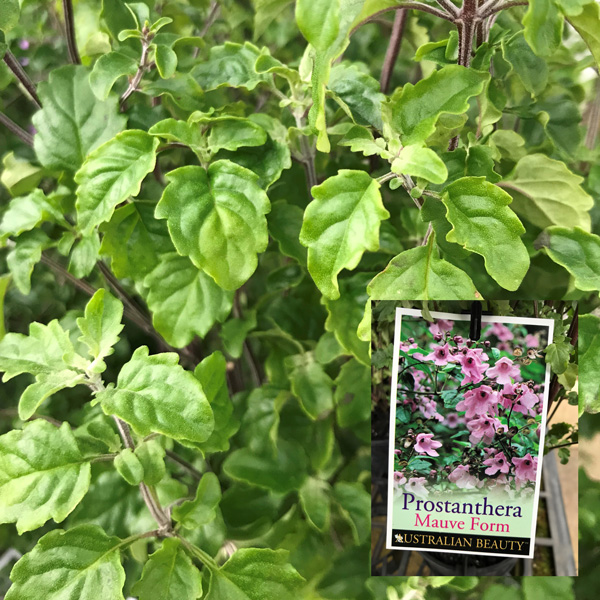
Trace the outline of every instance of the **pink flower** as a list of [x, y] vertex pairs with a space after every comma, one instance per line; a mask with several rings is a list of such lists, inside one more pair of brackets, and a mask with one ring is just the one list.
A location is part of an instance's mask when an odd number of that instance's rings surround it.
[[412, 349], [417, 348], [418, 348], [418, 344], [416, 343], [400, 342], [399, 350], [405, 352], [407, 352]]
[[463, 418], [461, 417], [456, 413], [448, 413], [446, 416], [444, 423], [447, 427], [454, 429], [455, 428], [462, 422], [463, 422]]
[[429, 328], [430, 332], [434, 335], [438, 334], [442, 334], [451, 330], [454, 324], [454, 322], [450, 320], [439, 319], [430, 324]]
[[520, 374], [520, 370], [518, 365], [514, 365], [512, 360], [506, 357], [501, 357], [496, 363], [494, 367], [490, 367], [486, 370], [486, 374], [488, 377], [495, 378], [498, 384], [511, 384], [511, 378], [517, 378]]
[[441, 447], [442, 443], [432, 439], [433, 438], [433, 434], [418, 433], [416, 440], [415, 449], [418, 453], [424, 453], [432, 457], [439, 456], [438, 452], [434, 449]]
[[459, 402], [456, 406], [457, 411], [466, 411], [465, 417], [470, 418], [476, 415], [484, 415], [488, 413], [496, 401], [496, 395], [493, 391], [492, 388], [486, 385], [479, 386], [480, 387], [466, 391], [464, 395], [464, 399]]
[[429, 491], [425, 488], [426, 478], [422, 477], [414, 478], [414, 477], [409, 479], [404, 489], [413, 493], [418, 496], [425, 497], [429, 495]]
[[502, 473], [508, 473], [510, 469], [510, 466], [503, 452], [499, 452], [494, 456], [487, 459], [483, 461], [483, 465], [488, 465], [488, 468], [484, 471], [488, 475], [494, 475], [499, 471]]
[[461, 372], [463, 373], [464, 377], [462, 384], [465, 385], [469, 383], [480, 383], [483, 379], [483, 375], [488, 365], [482, 363], [478, 358], [476, 354], [470, 351], [469, 350], [466, 354], [461, 352], [457, 356], [457, 360], [461, 367]]
[[395, 471], [394, 474], [394, 487], [397, 488], [402, 485], [404, 485], [407, 481], [406, 477], [405, 477], [403, 472], [399, 471]]
[[441, 366], [445, 366], [449, 362], [452, 357], [450, 354], [448, 344], [435, 346], [432, 352], [425, 357], [425, 360], [433, 360], [436, 365]]
[[427, 374], [423, 371], [416, 369], [415, 369], [411, 371], [411, 374], [413, 378], [414, 384], [414, 391], [419, 390], [422, 381], [427, 379]]
[[473, 475], [469, 473], [469, 465], [458, 465], [448, 476], [448, 480], [456, 484], [460, 488], [464, 488], [469, 489], [477, 487], [478, 483], [478, 479]]
[[540, 343], [538, 336], [533, 334], [527, 334], [526, 338], [525, 339], [525, 344], [527, 348], [532, 348], [537, 347], [541, 344]]
[[537, 468], [537, 457], [533, 458], [528, 452], [523, 458], [513, 458], [512, 462], [515, 466], [515, 474], [517, 479], [524, 481], [535, 481]]
[[508, 341], [514, 338], [513, 334], [508, 327], [501, 323], [495, 323], [483, 334], [487, 336], [491, 335], [495, 335], [500, 341]]
[[490, 444], [493, 440], [497, 427], [501, 425], [500, 421], [496, 418], [485, 415], [481, 415], [467, 422], [467, 427], [471, 433], [469, 440], [472, 444], [476, 444], [483, 440], [484, 444]]

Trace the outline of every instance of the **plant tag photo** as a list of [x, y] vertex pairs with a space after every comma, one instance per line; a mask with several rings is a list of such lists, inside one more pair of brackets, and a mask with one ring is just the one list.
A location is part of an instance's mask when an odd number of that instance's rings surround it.
[[424, 316], [420, 310], [396, 308], [391, 392], [388, 495], [386, 548], [499, 556], [533, 557], [540, 487], [550, 372], [542, 352], [553, 339], [554, 321], [549, 319], [432, 312]]

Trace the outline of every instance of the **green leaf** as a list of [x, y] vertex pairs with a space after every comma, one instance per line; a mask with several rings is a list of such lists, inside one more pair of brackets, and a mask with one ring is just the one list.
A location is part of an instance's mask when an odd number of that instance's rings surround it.
[[133, 76], [137, 72], [138, 64], [136, 60], [120, 52], [110, 52], [103, 55], [96, 61], [92, 70], [89, 76], [89, 84], [94, 94], [99, 100], [103, 101], [107, 100], [113, 87], [118, 79], [124, 76]]
[[43, 536], [34, 547], [17, 562], [10, 574], [13, 584], [6, 595], [6, 600], [29, 600], [33, 598], [43, 598], [47, 600], [62, 600], [66, 598], [77, 598], [77, 600], [97, 600], [101, 598], [108, 600], [122, 600], [125, 575], [121, 562], [120, 548], [122, 544], [120, 538], [109, 536], [97, 525], [80, 525], [68, 531], [58, 529]]
[[369, 368], [352, 358], [343, 365], [335, 382], [336, 388], [334, 395], [336, 406], [337, 421], [340, 427], [357, 429], [356, 425], [369, 421], [371, 409], [370, 395], [371, 383], [371, 374]]
[[569, 340], [562, 335], [559, 340], [548, 345], [545, 352], [545, 361], [550, 364], [553, 372], [557, 374], [561, 374], [565, 372], [569, 363], [569, 358], [573, 348]]
[[218, 478], [213, 472], [207, 472], [202, 477], [199, 483], [194, 500], [187, 501], [173, 508], [172, 515], [174, 520], [181, 524], [181, 526], [187, 529], [195, 529], [211, 522], [216, 518], [216, 511], [221, 498], [221, 490]]
[[303, 409], [312, 420], [322, 419], [333, 407], [333, 396], [332, 392], [333, 382], [325, 372], [321, 364], [316, 361], [312, 352], [288, 357], [284, 360], [289, 376], [292, 392], [298, 399]]
[[553, 226], [546, 229], [541, 235], [536, 244], [544, 248], [552, 260], [566, 269], [573, 275], [577, 289], [588, 291], [600, 290], [600, 237], [594, 234], [589, 233], [579, 227], [569, 228]]
[[191, 73], [194, 78], [201, 86], [204, 91], [210, 91], [223, 86], [244, 88], [252, 91], [258, 84], [269, 81], [270, 76], [256, 72], [254, 66], [260, 54], [260, 50], [252, 44], [246, 41], [243, 45], [227, 41], [224, 45], [211, 47], [209, 58], [192, 69]]
[[178, 365], [178, 355], [174, 353], [166, 353], [149, 356], [148, 347], [142, 346], [135, 351], [130, 361], [123, 366], [118, 377], [117, 386], [98, 393], [96, 397], [100, 402], [105, 413], [109, 415], [113, 414], [130, 424], [139, 435], [145, 436], [155, 432], [180, 440], [196, 442], [203, 442], [209, 437], [214, 427], [214, 421], [211, 409], [200, 384], [194, 376]]
[[356, 357], [362, 364], [370, 366], [369, 345], [357, 337], [357, 328], [364, 315], [364, 304], [368, 300], [367, 285], [371, 279], [371, 275], [367, 273], [359, 273], [340, 281], [340, 297], [336, 300], [323, 299], [328, 312], [328, 317], [325, 323], [325, 329], [333, 333], [341, 346], [348, 353]]
[[530, 0], [527, 11], [523, 19], [524, 35], [527, 42], [533, 51], [540, 57], [546, 57], [551, 55], [558, 49], [561, 44], [564, 19], [558, 8], [557, 4], [555, 0]]
[[137, 281], [142, 281], [144, 277], [158, 265], [161, 254], [175, 251], [169, 235], [168, 229], [165, 222], [154, 218], [154, 204], [143, 202], [133, 202], [117, 209], [109, 222], [102, 227], [104, 233], [100, 250], [101, 254], [111, 256], [111, 269], [117, 278], [131, 278]]
[[213, 411], [215, 422], [215, 427], [209, 438], [199, 446], [204, 452], [221, 452], [229, 449], [229, 439], [239, 429], [239, 422], [233, 414], [233, 405], [229, 396], [226, 377], [227, 363], [221, 352], [216, 351], [202, 360], [194, 371], [194, 375], [200, 382]]
[[256, 173], [259, 177], [259, 185], [266, 190], [281, 177], [283, 170], [288, 169], [292, 166], [290, 149], [287, 138], [287, 130], [280, 121], [262, 113], [255, 113], [249, 117], [249, 121], [258, 124], [267, 134], [266, 143], [260, 147], [245, 146], [233, 152], [225, 150], [219, 152], [218, 157], [229, 160]]
[[15, 246], [7, 253], [6, 261], [16, 287], [23, 295], [28, 295], [31, 290], [31, 276], [34, 266], [40, 261], [43, 250], [51, 246], [52, 242], [42, 230], [38, 229], [26, 232], [19, 236], [15, 241]]
[[5, 324], [5, 313], [4, 309], [5, 305], [5, 299], [6, 293], [11, 281], [11, 277], [8, 273], [0, 276], [0, 343], [6, 335]]
[[579, 34], [588, 47], [597, 65], [600, 65], [600, 6], [595, 2], [589, 2], [583, 6], [582, 10], [578, 15], [568, 15], [568, 21]]
[[40, 83], [37, 89], [43, 108], [33, 116], [32, 121], [36, 131], [34, 146], [36, 154], [41, 164], [49, 169], [76, 172], [84, 161], [89, 152], [112, 138], [125, 127], [126, 117], [118, 113], [118, 97], [114, 96], [103, 102], [95, 98], [89, 83], [87, 69], [81, 66], [69, 65], [51, 71], [48, 81]]
[[[17, 333], [8, 333], [0, 343], [0, 370], [5, 371], [3, 382], [23, 373], [29, 373], [33, 375], [47, 374], [64, 369], [71, 366], [79, 366], [83, 364], [77, 361], [73, 346], [67, 333], [62, 329], [57, 320], [53, 320], [47, 326], [35, 322], [30, 324], [29, 336]], [[88, 363], [83, 362], [84, 366]]]
[[267, 133], [261, 126], [249, 119], [232, 117], [219, 119], [211, 126], [208, 138], [208, 145], [211, 151], [215, 153], [221, 149], [234, 151], [242, 147], [250, 147], [261, 146], [265, 144], [267, 140]]
[[[7, 189], [12, 196], [19, 196], [33, 191], [39, 184], [45, 173], [44, 169], [18, 156], [13, 152], [7, 152], [4, 156], [2, 160], [3, 171], [0, 177], [0, 181]], [[0, 45], [0, 55], [1, 53], [1, 43]]]
[[444, 113], [455, 114], [461, 114], [467, 112], [469, 105], [468, 100], [472, 97], [480, 94], [484, 89], [489, 79], [489, 73], [480, 72], [457, 65], [448, 65], [435, 72], [415, 85], [408, 83], [403, 87], [401, 93], [392, 99], [392, 122], [395, 128], [401, 135], [403, 145], [416, 144], [423, 142], [435, 132], [435, 125], [439, 116]]
[[255, 272], [257, 264], [257, 253], [264, 251], [268, 243], [267, 226], [265, 215], [270, 209], [268, 197], [258, 184], [258, 177], [250, 171], [225, 159], [210, 164], [208, 171], [198, 166], [185, 166], [168, 173], [169, 182], [156, 209], [156, 217], [166, 219], [172, 239], [179, 253], [189, 257], [197, 266], [205, 271], [225, 290], [236, 290]]
[[90, 482], [90, 467], [81, 454], [69, 424], [64, 422], [59, 429], [41, 418], [24, 425], [23, 430], [13, 430], [0, 437], [0, 523], [15, 523], [19, 534], [41, 527], [51, 518], [58, 523], [64, 520], [73, 510], [87, 492]]
[[329, 528], [330, 514], [330, 487], [328, 483], [313, 477], [309, 477], [299, 491], [299, 499], [300, 503], [309, 523], [319, 531], [324, 532]]
[[129, 130], [121, 133], [91, 153], [75, 176], [75, 181], [79, 184], [76, 203], [79, 229], [87, 236], [96, 226], [110, 219], [116, 206], [139, 193], [142, 181], [146, 175], [154, 169], [159, 140], [143, 131], [137, 130]]
[[581, 186], [583, 178], [571, 172], [563, 162], [552, 159], [542, 154], [531, 154], [520, 159], [511, 175], [498, 184], [509, 191], [513, 197], [512, 207], [515, 212], [541, 229], [555, 224], [564, 227], [580, 227], [587, 231], [591, 229], [589, 212], [594, 203], [592, 197], [587, 194]]
[[176, 347], [183, 347], [190, 343], [196, 335], [203, 338], [217, 321], [223, 321], [230, 312], [232, 304], [232, 294], [221, 289], [206, 273], [195, 267], [187, 257], [173, 253], [161, 255], [157, 266], [144, 278], [144, 286], [148, 288], [147, 303], [153, 317], [153, 325], [168, 343]]
[[19, 20], [20, 12], [20, 8], [18, 0], [0, 0], [0, 31], [8, 32], [16, 26]]
[[99, 257], [100, 245], [100, 239], [97, 231], [93, 231], [89, 235], [84, 237], [76, 242], [71, 252], [68, 267], [68, 271], [78, 278], [83, 278], [88, 276], [95, 267]]
[[144, 475], [144, 469], [139, 459], [130, 448], [125, 448], [114, 458], [114, 465], [117, 471], [128, 484], [136, 486], [142, 482]]
[[443, 255], [455, 260], [455, 262], [463, 260], [471, 254], [461, 246], [447, 241], [446, 236], [452, 228], [446, 217], [446, 207], [441, 201], [435, 198], [429, 197], [425, 199], [420, 212], [420, 216], [424, 222], [431, 222], [436, 236], [436, 242]]
[[328, 87], [335, 95], [339, 99], [350, 109], [353, 120], [361, 125], [371, 125], [378, 130], [382, 129], [381, 105], [386, 97], [380, 91], [380, 83], [369, 75], [359, 69], [356, 65], [343, 63], [332, 66]]
[[61, 212], [49, 202], [42, 190], [37, 189], [26, 196], [12, 199], [3, 215], [0, 225], [0, 246], [4, 243], [7, 238], [19, 236], [21, 233], [32, 230], [40, 225], [44, 222], [49, 222], [58, 223], [66, 228], [67, 224]]
[[579, 380], [580, 416], [583, 410], [592, 413], [600, 412], [600, 318], [593, 315], [581, 315], [578, 323], [579, 331], [578, 341], [579, 363]]
[[164, 460], [165, 450], [161, 445], [158, 440], [147, 440], [138, 445], [135, 449], [135, 454], [143, 468], [143, 480], [148, 486], [157, 485], [163, 478], [166, 472]]
[[36, 382], [28, 386], [23, 392], [19, 401], [19, 408], [18, 406], [19, 417], [23, 420], [31, 418], [39, 407], [47, 398], [61, 390], [74, 387], [79, 384], [82, 384], [86, 382], [84, 375], [80, 373], [67, 369], [46, 374], [38, 374], [36, 377]]
[[284, 494], [300, 488], [306, 478], [307, 460], [306, 452], [298, 442], [279, 439], [277, 443], [277, 451], [274, 457], [271, 452], [254, 453], [246, 449], [239, 449], [228, 455], [223, 463], [223, 471], [234, 480], [243, 481], [255, 486], [271, 490], [277, 493]]
[[300, 265], [306, 265], [307, 261], [307, 251], [305, 247], [301, 245], [299, 239], [304, 212], [299, 206], [292, 205], [282, 200], [273, 203], [268, 218], [268, 223], [269, 233], [277, 242], [281, 253], [296, 260]]
[[342, 139], [337, 144], [341, 146], [349, 146], [352, 152], [361, 152], [366, 156], [378, 155], [387, 160], [393, 158], [393, 154], [388, 151], [384, 138], [379, 138], [375, 139], [368, 128], [360, 126], [353, 126], [347, 131]]
[[75, 355], [74, 349], [68, 335], [60, 326], [57, 320], [53, 320], [47, 326], [37, 323], [31, 323], [28, 336], [15, 333], [7, 333], [0, 343], [0, 370], [5, 372], [3, 378], [5, 382], [23, 373], [28, 373], [36, 377], [36, 382], [25, 389], [19, 403], [19, 415], [22, 420], [29, 419], [44, 400], [57, 391], [84, 382], [83, 374], [79, 369], [87, 367], [87, 362]]
[[332, 63], [345, 49], [349, 43], [349, 33], [355, 17], [361, 10], [362, 3], [354, 0], [319, 0], [315, 1], [303, 0], [296, 3], [296, 20], [302, 33], [311, 45], [312, 71], [311, 79], [313, 104], [309, 113], [309, 120], [311, 127], [318, 133], [316, 145], [317, 149], [322, 152], [329, 152], [330, 146], [328, 137], [325, 110], [326, 87], [330, 77]]
[[420, 177], [436, 184], [442, 184], [448, 177], [448, 172], [445, 164], [434, 151], [428, 148], [423, 148], [418, 145], [409, 145], [403, 147], [398, 157], [393, 160], [392, 165], [392, 171], [398, 174], [402, 174]]
[[255, 11], [254, 20], [254, 40], [256, 40], [262, 36], [272, 22], [278, 18], [285, 9], [293, 3], [293, 0], [253, 0], [252, 3]]
[[384, 208], [379, 189], [380, 185], [365, 172], [348, 170], [343, 169], [320, 185], [312, 188], [313, 200], [305, 210], [303, 226], [300, 235], [300, 242], [308, 248], [308, 269], [316, 284], [326, 298], [335, 299], [339, 298], [338, 275], [343, 268], [351, 270], [357, 266], [365, 250], [376, 251], [379, 247], [379, 222], [390, 217], [388, 211]]
[[461, 244], [466, 249], [483, 255], [487, 272], [504, 288], [513, 291], [517, 289], [528, 270], [530, 261], [527, 250], [521, 239], [525, 229], [519, 219], [507, 205], [512, 201], [510, 195], [498, 187], [488, 182], [482, 177], [464, 177], [449, 185], [442, 196], [442, 200], [447, 209], [447, 218], [454, 228], [447, 234], [447, 240]]
[[391, 300], [411, 299], [420, 300], [443, 300], [476, 299], [481, 297], [469, 276], [463, 271], [452, 264], [438, 257], [437, 249], [434, 249], [434, 237], [432, 234], [427, 245], [414, 248], [403, 252], [392, 259], [386, 268], [373, 279], [367, 288], [368, 292], [372, 299]]
[[155, 49], [155, 60], [157, 69], [161, 78], [167, 79], [173, 76], [177, 68], [178, 59], [177, 55], [173, 49], [166, 45], [158, 44]]
[[306, 0], [298, 0], [296, 3], [296, 9], [295, 13], [297, 25], [305, 39], [317, 50], [325, 50], [333, 44], [337, 37], [339, 31], [340, 11], [340, 0], [318, 0], [314, 1]]
[[573, 579], [569, 577], [537, 577], [533, 578], [527, 578], [523, 580], [522, 589], [525, 600], [575, 600], [575, 595], [573, 588]]
[[298, 597], [299, 590], [305, 582], [288, 560], [288, 552], [284, 550], [274, 550], [263, 548], [246, 548], [237, 550], [219, 570], [211, 570], [210, 586], [205, 600], [263, 600], [267, 599], [294, 600]]
[[167, 538], [163, 540], [161, 548], [152, 554], [144, 566], [141, 578], [132, 588], [132, 593], [141, 600], [195, 600], [202, 595], [202, 575], [181, 547], [181, 542], [175, 538]]
[[370, 494], [366, 491], [361, 483], [337, 482], [334, 487], [334, 496], [339, 504], [342, 514], [349, 524], [351, 528], [354, 539], [357, 545], [363, 542], [369, 537], [371, 528], [369, 514], [371, 501]]
[[[538, 96], [545, 89], [548, 79], [548, 67], [545, 60], [535, 55], [522, 32], [519, 32], [507, 40], [503, 38], [502, 43], [502, 51], [504, 59], [509, 62], [525, 88], [530, 94]], [[551, 5], [551, 0], [535, 0], [535, 2], [545, 2]], [[536, 4], [530, 4], [530, 12], [532, 8]], [[561, 33], [562, 31], [562, 16], [561, 18]]]
[[256, 311], [248, 311], [245, 315], [243, 319], [234, 318], [227, 321], [221, 328], [220, 336], [227, 354], [236, 359], [240, 358], [242, 354], [245, 341], [249, 332], [256, 328], [257, 323], [256, 318]]
[[104, 289], [98, 289], [86, 305], [84, 317], [77, 318], [77, 325], [82, 334], [79, 339], [88, 347], [90, 355], [95, 359], [88, 369], [100, 373], [107, 369], [103, 359], [113, 353], [113, 347], [119, 339], [119, 334], [123, 328], [121, 321], [123, 314], [123, 304]]

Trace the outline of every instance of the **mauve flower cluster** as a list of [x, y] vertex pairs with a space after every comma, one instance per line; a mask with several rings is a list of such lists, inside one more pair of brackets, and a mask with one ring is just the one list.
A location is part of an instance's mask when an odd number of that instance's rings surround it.
[[[538, 445], [522, 443], [525, 436], [540, 437], [537, 418], [542, 410], [541, 384], [523, 380], [518, 355], [502, 356], [492, 348], [490, 339], [474, 342], [452, 332], [455, 324], [449, 320], [435, 320], [429, 327], [425, 351], [412, 336], [400, 344], [401, 355], [411, 357], [410, 378], [405, 377], [399, 385], [398, 404], [410, 418], [406, 435], [400, 436], [400, 448], [396, 449], [394, 483], [396, 490], [404, 489], [422, 497], [428, 496], [432, 484], [448, 482], [463, 489], [487, 488], [530, 493], [536, 478], [537, 457], [531, 455]], [[527, 348], [539, 348], [540, 335], [520, 331], [517, 337], [510, 327], [500, 323], [494, 323], [485, 328], [482, 337], [497, 340], [497, 346], [512, 354], [512, 344], [518, 343]], [[408, 467], [412, 458], [436, 459], [436, 465], [420, 460], [418, 468]], [[468, 444], [454, 440], [460, 437], [460, 427], [469, 432]], [[445, 398], [454, 398], [453, 409], [445, 405]], [[455, 434], [445, 432], [457, 430]]]

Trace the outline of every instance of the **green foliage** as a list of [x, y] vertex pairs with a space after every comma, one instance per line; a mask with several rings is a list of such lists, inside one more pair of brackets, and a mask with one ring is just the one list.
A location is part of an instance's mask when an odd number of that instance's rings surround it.
[[163, 541], [161, 548], [152, 554], [144, 566], [141, 578], [131, 591], [142, 600], [196, 600], [202, 593], [202, 580], [200, 572], [194, 565], [183, 549], [178, 539], [168, 538]]
[[64, 170], [73, 173], [82, 165], [91, 151], [112, 138], [124, 128], [126, 119], [117, 112], [118, 100], [115, 95], [104, 101], [98, 101], [94, 95], [89, 83], [87, 70], [80, 66], [65, 66], [52, 71], [47, 82], [43, 82], [39, 85], [38, 92], [43, 108], [33, 116], [32, 121], [36, 130], [34, 140], [36, 156], [41, 164], [49, 169]]
[[208, 170], [193, 166], [183, 167], [169, 173], [169, 183], [156, 209], [156, 217], [167, 220], [170, 234], [179, 253], [189, 257], [196, 266], [204, 270], [225, 290], [234, 290], [241, 286], [255, 271], [257, 264], [256, 254], [265, 250], [267, 243], [267, 223], [264, 215], [269, 211], [269, 203], [266, 193], [258, 186], [258, 177], [252, 172], [229, 161], [222, 160], [211, 164]]
[[379, 190], [379, 184], [363, 171], [341, 170], [338, 174], [311, 190], [314, 200], [306, 209], [300, 237], [300, 242], [308, 248], [308, 269], [315, 282], [326, 298], [335, 299], [339, 297], [337, 277], [340, 271], [345, 268], [351, 270], [357, 266], [365, 250], [376, 251], [379, 245], [379, 225], [381, 220], [389, 218], [389, 213], [383, 206]]
[[407, 84], [402, 88], [401, 94], [393, 98], [392, 105], [392, 121], [393, 125], [400, 135], [404, 145], [424, 142], [435, 130], [436, 121], [443, 114], [461, 114], [467, 111], [469, 98], [480, 94], [489, 78], [489, 74], [467, 69], [459, 65], [449, 65], [433, 73], [427, 78], [420, 81], [415, 85]]
[[209, 437], [214, 427], [214, 420], [210, 406], [199, 382], [193, 375], [178, 365], [178, 356], [174, 353], [166, 353], [150, 356], [147, 347], [142, 346], [135, 351], [130, 361], [122, 367], [116, 386], [110, 386], [98, 393], [96, 397], [106, 414], [113, 414], [130, 424], [139, 435], [145, 436], [154, 432], [163, 434], [178, 440], [196, 442], [203, 442]]
[[93, 228], [109, 220], [117, 206], [132, 196], [136, 197], [140, 190], [142, 180], [155, 166], [155, 152], [159, 142], [145, 132], [136, 130], [129, 130], [121, 133], [90, 154], [75, 175], [75, 180], [79, 185], [77, 193], [77, 204], [78, 226], [84, 235], [89, 234]]
[[221, 498], [221, 492], [218, 478], [212, 473], [205, 473], [199, 483], [194, 500], [185, 502], [173, 509], [173, 518], [185, 528], [190, 529], [195, 529], [213, 521], [216, 515], [216, 509]]
[[0, 523], [16, 523], [17, 529], [20, 533], [38, 528], [51, 519], [58, 523], [64, 520], [81, 500], [88, 490], [90, 482], [90, 463], [84, 460], [68, 424], [64, 422], [59, 429], [44, 420], [37, 420], [26, 425], [23, 430], [14, 430], [0, 437], [0, 516]]
[[[459, 46], [457, 19], [441, 19], [435, 2], [399, 13], [397, 0], [282, 0], [165, 2], [79, 1], [45, 12], [36, 3], [0, 0], [0, 128], [0, 370], [4, 371], [0, 420], [0, 516], [3, 544], [25, 553], [0, 590], [10, 600], [95, 598], [334, 599], [489, 597], [498, 585], [474, 578], [368, 578], [371, 363], [380, 372], [392, 364], [391, 348], [370, 352], [371, 299], [387, 298], [399, 301], [552, 297], [567, 316], [545, 352], [561, 397], [589, 412], [599, 411], [598, 318], [587, 314], [598, 308], [598, 145], [594, 125], [599, 96], [591, 67], [600, 63], [599, 5], [585, 0], [531, 0], [528, 7], [495, 5], [469, 52]], [[553, 591], [531, 579], [508, 588], [527, 600]], [[396, 59], [390, 36], [396, 14], [406, 16]], [[580, 302], [579, 348], [572, 348], [573, 300]], [[577, 430], [548, 438], [575, 441]], [[560, 583], [556, 591], [569, 598], [570, 583]], [[75, 38], [68, 40], [72, 4]], [[451, 407], [458, 399], [445, 393], [444, 403]]]
[[11, 574], [14, 585], [6, 596], [10, 600], [27, 600], [42, 596], [51, 600], [57, 600], [76, 594], [82, 600], [92, 600], [100, 597], [117, 600], [123, 597], [122, 590], [125, 580], [125, 573], [121, 564], [119, 548], [124, 544], [119, 538], [107, 535], [100, 527], [93, 525], [82, 525], [66, 531], [58, 530], [52, 531], [43, 536], [31, 552], [23, 557], [15, 566]]
[[482, 178], [468, 177], [459, 179], [448, 186], [442, 198], [447, 210], [447, 219], [453, 227], [446, 236], [447, 241], [457, 243], [469, 250], [484, 256], [486, 270], [504, 289], [517, 290], [529, 267], [529, 255], [520, 237], [525, 233], [525, 229], [519, 219], [507, 205], [511, 203], [510, 195]]
[[239, 600], [260, 600], [267, 597], [280, 598], [284, 600], [292, 600], [303, 582], [303, 578], [288, 564], [286, 551], [276, 550], [247, 548], [238, 551], [220, 568], [211, 572], [210, 584], [206, 600], [225, 600], [229, 598], [239, 598]]

